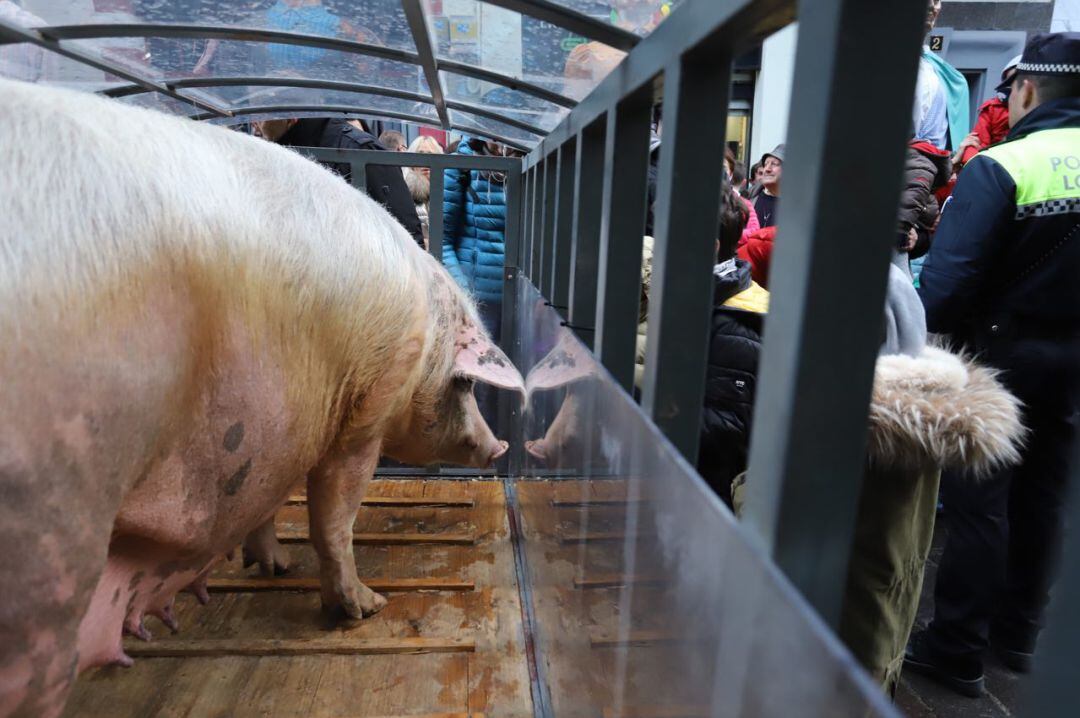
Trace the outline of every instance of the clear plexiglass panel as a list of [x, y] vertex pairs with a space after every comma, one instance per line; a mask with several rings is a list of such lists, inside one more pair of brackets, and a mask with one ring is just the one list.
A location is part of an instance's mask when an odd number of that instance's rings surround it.
[[[492, 5], [474, 0], [442, 0], [440, 14], [430, 14], [428, 18], [437, 56], [441, 59], [459, 62], [520, 79], [576, 100], [583, 98], [623, 57], [624, 53], [597, 42], [591, 42], [557, 26]], [[590, 45], [584, 51], [578, 48], [584, 44]]]
[[496, 84], [449, 72], [441, 72], [441, 79], [447, 99], [479, 107], [519, 121], [527, 123], [542, 130], [546, 133], [554, 129], [570, 110], [567, 108], [539, 98], [533, 95]]
[[642, 36], [648, 35], [677, 7], [686, 0], [553, 0], [554, 3], [609, 23], [613, 25]]
[[87, 52], [95, 57], [109, 61], [133, 72], [170, 80], [249, 77], [316, 80], [362, 84], [430, 95], [421, 67], [415, 64], [336, 50], [279, 43], [267, 43], [231, 40], [212, 40], [148, 37], [123, 39], [109, 38], [90, 40], [66, 41], [64, 45]]
[[539, 678], [553, 716], [897, 716], [886, 698], [763, 553], [754, 549], [734, 517], [590, 354], [531, 284], [519, 280], [514, 298], [516, 335], [509, 348], [525, 376], [530, 398], [524, 419], [496, 432], [525, 451], [517, 456], [525, 478], [511, 482], [526, 560]]
[[350, 40], [415, 52], [415, 44], [398, 0], [236, 0], [232, 2], [217, 0], [25, 0], [19, 23], [30, 26], [107, 24], [204, 25], [217, 28], [234, 27], [288, 32]]
[[470, 128], [481, 129], [492, 135], [510, 140], [522, 145], [531, 147], [540, 141], [541, 136], [508, 124], [487, 117], [483, 117], [467, 111], [455, 109], [449, 111], [450, 120], [453, 127], [468, 135]]
[[[322, 89], [294, 87], [242, 86], [223, 87], [200, 88], [198, 97], [205, 97], [219, 106], [232, 110], [256, 107], [305, 107], [321, 105], [354, 108], [359, 112], [367, 111], [372, 114], [387, 113], [404, 114], [428, 119], [437, 124], [437, 116], [433, 105], [375, 94], [356, 92], [330, 91]], [[180, 90], [181, 95], [192, 96], [192, 90]]]
[[[351, 83], [405, 91], [431, 96], [421, 68], [415, 64], [334, 50], [277, 43], [149, 37], [139, 38], [102, 38], [62, 41], [62, 46], [146, 79], [169, 81], [223, 79], [253, 77], [286, 81], [293, 79]], [[80, 63], [69, 61], [60, 71], [86, 75], [85, 70], [79, 72]]]
[[118, 98], [113, 100], [125, 104], [145, 108], [176, 115], [189, 116], [196, 115], [206, 112], [205, 108], [199, 106], [193, 103], [186, 103], [171, 97], [152, 92], [146, 92]]
[[0, 77], [48, 85], [54, 85], [94, 92], [117, 87], [126, 83], [97, 69], [28, 43], [17, 43], [6, 45], [0, 45]]

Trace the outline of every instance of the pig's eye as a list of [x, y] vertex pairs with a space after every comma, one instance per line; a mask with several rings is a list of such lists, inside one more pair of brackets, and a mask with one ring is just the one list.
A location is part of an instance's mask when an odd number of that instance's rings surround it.
[[459, 376], [453, 379], [453, 388], [460, 391], [468, 391], [473, 387], [474, 381], [471, 377]]

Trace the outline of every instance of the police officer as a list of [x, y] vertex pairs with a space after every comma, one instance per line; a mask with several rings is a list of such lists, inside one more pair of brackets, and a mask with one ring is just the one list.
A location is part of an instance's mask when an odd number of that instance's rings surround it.
[[989, 646], [1011, 670], [1028, 671], [1062, 540], [1062, 516], [1072, 445], [1077, 436], [1080, 383], [1080, 32], [1041, 34], [1029, 40], [1014, 77], [997, 89], [1008, 92], [1010, 131], [1005, 141], [978, 154], [965, 168], [946, 206], [919, 282], [929, 331], [946, 334], [1002, 371], [1001, 379], [1024, 404], [1024, 421], [1030, 432], [1020, 465], [989, 477], [945, 476], [941, 487], [947, 538], [937, 576], [934, 619], [926, 631], [911, 637], [904, 666], [928, 675], [968, 696], [984, 693], [983, 656]]

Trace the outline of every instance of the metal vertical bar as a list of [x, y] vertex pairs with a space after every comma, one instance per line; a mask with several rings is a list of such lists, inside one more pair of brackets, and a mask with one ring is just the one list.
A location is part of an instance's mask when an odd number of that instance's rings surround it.
[[541, 241], [539, 281], [538, 285], [542, 294], [550, 299], [551, 295], [550, 290], [553, 273], [553, 250], [555, 230], [555, 218], [558, 162], [557, 152], [553, 152], [545, 162], [544, 201], [542, 209], [543, 215]]
[[533, 232], [531, 240], [532, 250], [530, 280], [538, 287], [542, 286], [541, 280], [544, 225], [544, 205], [546, 198], [547, 177], [549, 162], [546, 157], [538, 169], [533, 211]]
[[529, 211], [530, 183], [531, 175], [530, 171], [527, 170], [522, 173], [522, 197], [520, 225], [520, 244], [519, 261], [518, 266], [524, 272], [527, 267], [528, 249]]
[[599, 179], [603, 176], [605, 118], [601, 117], [579, 133], [575, 165], [573, 223], [571, 246], [570, 286], [568, 296], [568, 321], [583, 342], [591, 349], [593, 345], [596, 310], [596, 290], [603, 183]]
[[523, 201], [521, 227], [522, 238], [521, 243], [521, 252], [519, 260], [522, 276], [528, 277], [531, 254], [530, 240], [532, 196], [534, 183], [533, 178], [533, 169], [530, 168], [524, 172], [523, 183]]
[[429, 210], [429, 251], [441, 264], [443, 260], [444, 222], [444, 196], [445, 192], [444, 179], [444, 170], [432, 171], [430, 177]]
[[[521, 354], [521, 328], [518, 323], [518, 276], [522, 254], [521, 218], [523, 205], [522, 192], [524, 179], [519, 159], [515, 167], [506, 172], [506, 220], [504, 232], [504, 267], [503, 271], [501, 347], [515, 365], [521, 367], [523, 362]], [[498, 396], [499, 420], [499, 436], [504, 436], [512, 443], [507, 458], [507, 470], [511, 476], [520, 475], [524, 442], [521, 399], [517, 394], [503, 391]]]
[[439, 73], [438, 65], [424, 13], [420, 0], [401, 0], [401, 6], [408, 22], [417, 51], [434, 104], [443, 129], [449, 129], [451, 125], [448, 114], [446, 101]]
[[521, 230], [521, 216], [523, 200], [522, 196], [523, 184], [523, 175], [520, 169], [520, 159], [517, 167], [507, 171], [505, 187], [506, 199], [506, 215], [504, 231], [504, 264], [508, 267], [519, 267], [521, 262], [522, 239]]
[[[745, 523], [830, 626], [838, 625], [865, 457], [868, 408], [876, 356], [881, 342], [886, 278], [895, 232], [895, 221], [925, 7], [923, 0], [883, 3], [860, 0], [817, 0], [811, 12], [801, 13], [791, 107], [798, 107], [799, 121], [790, 126], [778, 220], [779, 235], [770, 273], [771, 300], [755, 407]], [[874, 172], [865, 173], [865, 155], [850, 143], [862, 133], [866, 107], [873, 107], [876, 119]], [[854, 176], [861, 177], [858, 202], [850, 202], [835, 189]]]
[[596, 311], [595, 352], [619, 385], [629, 392], [633, 390], [635, 345], [641, 277], [642, 239], [644, 234], [652, 89], [650, 84], [626, 97], [607, 113]]
[[[648, 331], [642, 399], [643, 408], [690, 464], [697, 462], [711, 318], [716, 237], [725, 145], [723, 136], [715, 137], [715, 118], [727, 116], [731, 62], [725, 51], [704, 47], [673, 61], [664, 74], [664, 122], [666, 131], [659, 158], [652, 275], [648, 312]], [[712, 141], [700, 142], [713, 133]]]
[[363, 192], [367, 193], [366, 178], [366, 162], [354, 161], [350, 163], [350, 182], [354, 187]]
[[552, 304], [563, 317], [568, 317], [574, 194], [574, 189], [576, 161], [576, 138], [572, 138], [560, 146], [558, 153], [558, 166], [556, 182], [555, 223], [551, 262], [552, 266], [551, 286], [548, 295]]
[[526, 217], [528, 228], [526, 254], [523, 259], [527, 269], [526, 276], [532, 282], [534, 275], [534, 250], [536, 243], [537, 229], [538, 198], [542, 167], [533, 166], [530, 171], [530, 187], [529, 206], [526, 211]]

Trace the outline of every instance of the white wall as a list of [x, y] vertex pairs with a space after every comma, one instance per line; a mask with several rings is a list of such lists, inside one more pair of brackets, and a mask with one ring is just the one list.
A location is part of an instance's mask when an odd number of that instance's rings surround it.
[[797, 35], [797, 24], [793, 24], [766, 39], [762, 48], [761, 70], [756, 83], [752, 119], [750, 154], [747, 159], [748, 166], [760, 159], [761, 155], [785, 141], [787, 132]]
[[1080, 0], [1056, 0], [1051, 23], [1051, 31], [1055, 32], [1068, 31], [1080, 31]]

